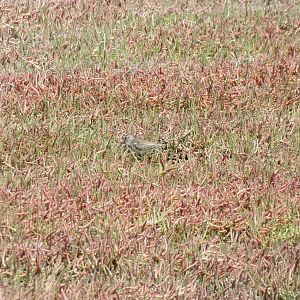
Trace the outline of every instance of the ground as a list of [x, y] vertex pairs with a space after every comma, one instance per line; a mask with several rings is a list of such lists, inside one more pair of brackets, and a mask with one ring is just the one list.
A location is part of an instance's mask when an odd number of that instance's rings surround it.
[[[0, 299], [299, 299], [300, 295], [300, 76], [300, 7], [293, 1], [90, 1], [12, 1], [0, 2], [0, 257]], [[162, 137], [175, 140], [187, 132], [191, 132], [179, 146], [185, 152], [187, 159], [170, 160], [165, 152], [150, 159], [136, 159], [122, 144], [122, 137], [127, 133], [154, 141]]]

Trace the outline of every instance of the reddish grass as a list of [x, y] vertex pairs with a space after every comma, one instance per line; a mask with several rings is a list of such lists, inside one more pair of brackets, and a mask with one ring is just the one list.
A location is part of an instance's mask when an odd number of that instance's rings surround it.
[[[179, 1], [170, 6], [151, 2], [106, 1], [101, 7], [95, 1], [57, 1], [21, 4], [13, 2], [0, 4], [1, 21], [5, 25], [2, 33], [0, 85], [0, 220], [0, 298], [23, 299], [120, 299], [295, 299], [299, 296], [300, 218], [299, 53], [299, 21], [292, 5], [284, 4], [261, 8], [247, 3], [227, 5], [207, 2], [201, 5]], [[188, 160], [168, 161], [164, 155], [159, 159], [136, 161], [120, 144], [121, 134], [128, 131], [156, 138], [161, 132], [176, 138], [188, 129], [192, 132], [181, 146], [187, 152]], [[103, 32], [107, 35], [107, 48], [92, 56], [95, 45], [101, 44]], [[118, 48], [118, 40], [124, 41], [124, 53]], [[80, 64], [71, 59], [81, 57]]]

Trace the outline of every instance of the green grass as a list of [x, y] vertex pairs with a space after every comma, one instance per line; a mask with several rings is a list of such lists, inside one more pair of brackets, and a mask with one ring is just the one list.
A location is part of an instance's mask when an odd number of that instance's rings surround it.
[[[0, 3], [0, 39], [0, 215], [0, 298], [45, 299], [106, 299], [114, 297], [130, 299], [230, 299], [234, 297], [256, 299], [297, 299], [300, 290], [299, 253], [300, 121], [298, 7], [274, 1], [269, 7], [257, 2], [246, 5], [231, 1], [225, 5], [209, 1], [199, 4], [195, 2], [133, 3], [96, 4], [92, 1], [83, 0], [73, 3], [41, 4], [31, 1], [21, 4], [13, 1]], [[129, 133], [152, 140], [165, 137], [174, 143], [189, 130], [189, 135], [177, 146], [187, 153], [188, 160], [169, 160], [166, 152], [150, 159], [138, 160], [122, 145], [122, 135]]]

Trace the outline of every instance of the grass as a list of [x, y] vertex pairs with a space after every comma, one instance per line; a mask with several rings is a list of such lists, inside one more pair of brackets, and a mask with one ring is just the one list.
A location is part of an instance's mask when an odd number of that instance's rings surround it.
[[[300, 176], [299, 8], [296, 4], [273, 1], [269, 5], [255, 2], [245, 4], [228, 0], [226, 4], [209, 1], [201, 3], [180, 1], [161, 4], [154, 2], [109, 1], [100, 5], [92, 1], [83, 0], [74, 2], [35, 2], [3, 1], [0, 5], [0, 191], [0, 298], [19, 299], [234, 299], [298, 299], [300, 289], [299, 254], [300, 226], [299, 222]], [[123, 134], [129, 133], [153, 140], [163, 136], [175, 141], [187, 131], [191, 131], [181, 145], [189, 160], [169, 161], [165, 154], [151, 160], [136, 160], [121, 144]]]

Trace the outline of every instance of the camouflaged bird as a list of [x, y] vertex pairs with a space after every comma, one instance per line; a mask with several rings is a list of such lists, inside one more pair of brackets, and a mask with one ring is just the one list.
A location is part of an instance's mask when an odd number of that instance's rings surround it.
[[164, 149], [166, 149], [168, 143], [164, 142], [153, 142], [140, 139], [134, 137], [134, 136], [127, 134], [124, 138], [124, 142], [127, 147], [136, 155], [140, 157], [144, 155], [149, 155]]

